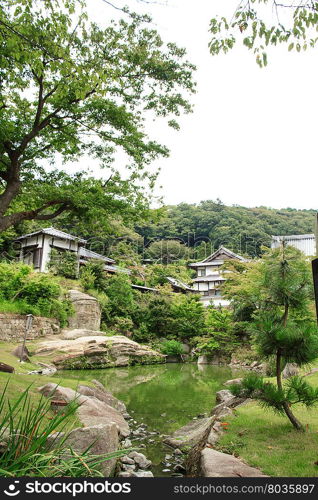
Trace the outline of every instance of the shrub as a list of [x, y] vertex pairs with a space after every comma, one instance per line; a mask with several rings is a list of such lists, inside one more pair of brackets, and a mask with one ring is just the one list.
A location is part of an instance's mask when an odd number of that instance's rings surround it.
[[75, 279], [78, 275], [78, 260], [76, 252], [66, 251], [59, 251], [53, 248], [51, 251], [50, 260], [48, 267], [51, 272], [56, 275], [62, 276], [69, 279]]
[[176, 340], [166, 340], [160, 345], [160, 349], [162, 353], [170, 356], [179, 356], [184, 353], [183, 352], [183, 348], [182, 343]]
[[184, 295], [182, 296], [176, 296], [176, 297], [172, 306], [172, 315], [174, 319], [174, 331], [180, 338], [184, 339], [193, 337], [199, 334], [199, 335], [205, 332], [204, 307], [196, 295]]

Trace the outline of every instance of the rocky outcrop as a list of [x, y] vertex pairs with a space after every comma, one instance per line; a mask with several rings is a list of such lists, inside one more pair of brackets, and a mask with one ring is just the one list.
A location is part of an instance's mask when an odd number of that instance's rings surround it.
[[121, 472], [119, 472], [118, 477], [153, 477], [153, 473], [147, 470], [152, 464], [152, 462], [146, 458], [144, 454], [134, 451], [120, 458], [121, 468]]
[[[119, 440], [117, 428], [115, 424], [100, 424], [82, 428], [77, 428], [71, 431], [63, 442], [63, 448], [68, 449], [70, 448], [77, 453], [82, 453], [88, 449], [89, 449], [91, 455], [103, 455], [116, 452], [119, 447]], [[117, 461], [116, 457], [111, 459], [103, 461], [97, 468], [100, 470], [105, 477], [112, 476], [115, 471]], [[58, 434], [56, 435], [51, 435], [50, 438], [51, 447], [56, 446], [63, 435]], [[67, 453], [65, 457], [67, 459]]]
[[92, 387], [84, 386], [80, 385], [77, 389], [79, 393], [85, 396], [94, 397], [112, 407], [118, 411], [126, 417], [129, 417], [124, 403], [116, 398], [108, 391], [97, 381], [93, 379], [92, 383], [98, 387]]
[[[14, 341], [22, 341], [25, 335], [26, 321], [26, 315], [10, 314], [0, 313], [0, 340], [9, 342]], [[30, 340], [51, 335], [58, 334], [60, 331], [60, 325], [58, 320], [52, 318], [48, 318], [37, 316], [33, 318], [32, 326], [28, 332], [27, 339]]]
[[163, 441], [166, 444], [172, 447], [181, 449], [185, 447], [193, 446], [197, 444], [207, 432], [210, 428], [212, 424], [212, 417], [202, 418], [193, 420], [184, 426], [175, 431], [171, 436], [166, 437]]
[[161, 363], [165, 361], [165, 356], [153, 350], [147, 346], [141, 345], [124, 336], [114, 336], [108, 337], [100, 331], [100, 335], [76, 338], [75, 340], [53, 340], [44, 342], [39, 344], [35, 354], [46, 353], [53, 353], [57, 351], [62, 354], [52, 360], [53, 364], [59, 369], [96, 369], [112, 367], [125, 366], [136, 364], [146, 364]]
[[69, 298], [73, 306], [75, 312], [69, 319], [69, 328], [74, 329], [82, 328], [84, 325], [86, 329], [98, 331], [100, 329], [101, 317], [101, 309], [98, 301], [95, 297], [81, 292], [77, 290], [68, 290]]
[[220, 452], [210, 448], [205, 448], [201, 453], [201, 475], [204, 477], [267, 477], [260, 470], [245, 464], [243, 461], [231, 455]]
[[128, 424], [120, 412], [108, 404], [95, 397], [82, 395], [69, 388], [63, 387], [53, 383], [49, 383], [39, 388], [39, 390], [44, 396], [64, 401], [68, 403], [75, 401], [79, 406], [76, 412], [80, 421], [86, 426], [90, 426], [115, 424], [118, 431], [119, 435], [124, 437], [128, 436], [130, 432]]

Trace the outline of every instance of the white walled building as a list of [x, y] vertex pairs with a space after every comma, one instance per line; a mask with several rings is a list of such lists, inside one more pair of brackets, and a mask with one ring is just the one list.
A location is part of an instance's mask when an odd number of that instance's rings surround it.
[[272, 236], [271, 248], [279, 248], [283, 241], [288, 245], [292, 246], [300, 250], [307, 256], [316, 256], [316, 240], [314, 234], [305, 234], [303, 235], [298, 235], [276, 236]]
[[228, 306], [230, 302], [222, 297], [221, 286], [224, 281], [226, 281], [226, 271], [220, 269], [226, 260], [237, 259], [235, 260], [246, 261], [242, 256], [238, 255], [224, 247], [222, 245], [217, 251], [202, 261], [190, 264], [189, 267], [196, 270], [197, 274], [196, 278], [193, 281], [193, 288], [201, 294], [201, 300], [207, 307], [211, 302], [215, 305]]
[[114, 260], [104, 256], [85, 248], [87, 241], [51, 227], [31, 233], [22, 236], [16, 240], [21, 245], [20, 252], [20, 261], [29, 265], [33, 265], [34, 269], [40, 272], [48, 272], [48, 265], [50, 261], [51, 252], [53, 248], [61, 252], [68, 251], [77, 253], [79, 265], [84, 264], [87, 260], [94, 259], [105, 261], [105, 270], [111, 272], [115, 272], [119, 270], [115, 264]]

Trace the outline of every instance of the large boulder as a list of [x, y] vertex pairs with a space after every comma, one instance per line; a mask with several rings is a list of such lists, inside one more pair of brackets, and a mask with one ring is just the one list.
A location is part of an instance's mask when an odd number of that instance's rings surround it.
[[286, 379], [295, 376], [299, 374], [299, 367], [294, 363], [287, 363], [282, 373], [283, 378]]
[[75, 312], [69, 319], [69, 328], [73, 329], [84, 328], [97, 331], [100, 329], [101, 317], [101, 309], [98, 300], [90, 295], [81, 292], [77, 290], [68, 290], [69, 298], [73, 306]]
[[233, 398], [233, 394], [228, 390], [224, 390], [226, 389], [222, 390], [221, 390], [216, 393], [216, 402], [219, 403], [225, 403], [229, 401]]
[[260, 470], [245, 464], [245, 463], [231, 455], [220, 452], [210, 448], [204, 448], [201, 453], [201, 471], [203, 477], [267, 477]]
[[16, 357], [20, 359], [18, 360], [25, 361], [29, 361], [29, 358], [30, 354], [26, 346], [20, 345], [19, 344], [12, 352], [12, 354]]
[[166, 444], [175, 448], [182, 448], [196, 445], [206, 434], [209, 429], [212, 425], [213, 419], [210, 417], [206, 418], [202, 418], [193, 420], [184, 426], [175, 431], [171, 436], [166, 437], [163, 441]]
[[39, 388], [39, 390], [44, 396], [64, 401], [68, 403], [75, 401], [79, 406], [77, 410], [77, 414], [81, 422], [86, 426], [104, 425], [115, 424], [120, 435], [124, 437], [128, 436], [130, 432], [128, 424], [119, 411], [100, 400], [95, 397], [85, 396], [69, 388], [63, 387], [53, 383], [49, 383]]
[[[100, 384], [101, 387], [90, 387], [81, 385], [77, 387], [77, 391], [81, 394], [85, 396], [94, 397], [105, 403], [118, 411], [123, 414], [127, 414], [126, 407], [124, 403], [116, 398]], [[91, 381], [96, 384], [97, 381]]]
[[136, 364], [146, 364], [161, 363], [165, 361], [165, 356], [153, 350], [147, 346], [141, 345], [124, 336], [114, 336], [108, 337], [100, 333], [99, 335], [76, 338], [75, 340], [53, 340], [39, 343], [36, 354], [58, 352], [62, 354], [53, 359], [53, 364], [59, 369], [96, 369], [112, 367], [125, 366]]
[[[103, 455], [115, 452], [119, 449], [119, 441], [117, 428], [115, 424], [109, 423], [111, 424], [100, 424], [82, 428], [77, 428], [71, 431], [63, 443], [63, 447], [71, 449], [78, 453], [82, 453], [89, 448], [89, 453], [92, 455]], [[108, 477], [113, 475], [115, 470], [117, 459], [113, 457], [112, 459], [103, 461], [98, 467], [103, 476]], [[54, 442], [58, 443], [58, 439]]]

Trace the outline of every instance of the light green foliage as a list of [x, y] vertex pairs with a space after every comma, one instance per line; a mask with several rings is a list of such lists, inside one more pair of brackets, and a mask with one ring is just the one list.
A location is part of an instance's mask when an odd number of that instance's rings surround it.
[[305, 51], [310, 47], [315, 47], [318, 40], [317, 34], [318, 26], [318, 3], [308, 0], [300, 2], [292, 2], [283, 0], [279, 2], [272, 0], [252, 0], [239, 2], [231, 20], [223, 17], [211, 19], [210, 30], [212, 37], [210, 44], [210, 50], [212, 54], [226, 53], [233, 48], [238, 39], [256, 55], [256, 61], [260, 67], [267, 66], [267, 48], [272, 45], [284, 44], [288, 46], [288, 51], [294, 50], [298, 52]]
[[[118, 22], [110, 20], [104, 28], [88, 20], [83, 0], [2, 0], [0, 7], [1, 72], [0, 121], [0, 172], [3, 188], [0, 198], [0, 232], [25, 220], [47, 220], [63, 213], [74, 213], [78, 217], [102, 224], [103, 219], [118, 213], [129, 217], [143, 211], [145, 197], [140, 181], [148, 182], [148, 188], [152, 189], [157, 175], [147, 168], [151, 161], [160, 156], [168, 156], [167, 148], [146, 135], [145, 116], [162, 117], [170, 126], [177, 127], [173, 117], [192, 110], [186, 97], [194, 91], [192, 76], [194, 66], [185, 60], [185, 51], [172, 43], [165, 44], [152, 25], [149, 17], [126, 12]], [[109, 170], [103, 180], [95, 179], [87, 172], [68, 173], [60, 169], [44, 170], [42, 160], [55, 161], [57, 152], [63, 161], [75, 161], [85, 154], [98, 161], [101, 167]], [[119, 151], [127, 158], [128, 176], [123, 180], [113, 166], [113, 159]], [[105, 18], [109, 12], [105, 2]]]
[[105, 265], [103, 261], [91, 259], [80, 269], [80, 278], [81, 284], [85, 290], [90, 290], [88, 289], [94, 288], [98, 291], [102, 291], [106, 288], [107, 280], [106, 275], [104, 269], [104, 265]]
[[72, 307], [68, 300], [61, 298], [63, 291], [56, 279], [51, 276], [32, 272], [32, 268], [23, 264], [7, 263], [0, 263], [0, 309], [4, 312], [17, 312], [21, 314], [28, 314], [41, 315], [51, 317], [55, 317], [60, 320], [62, 326], [66, 325], [68, 316], [72, 313]]
[[188, 252], [187, 248], [184, 244], [177, 240], [163, 240], [159, 241], [156, 241], [150, 244], [146, 251], [146, 257], [151, 258], [156, 263], [169, 264], [169, 263], [178, 261], [183, 259], [187, 257]]
[[265, 246], [269, 247], [271, 242], [271, 235], [292, 234], [301, 234], [313, 232], [313, 227], [315, 214], [315, 210], [305, 210], [287, 209], [277, 210], [264, 207], [248, 208], [240, 206], [226, 206], [220, 201], [205, 200], [197, 204], [190, 204], [182, 203], [178, 205], [163, 207], [159, 220], [157, 212], [153, 211], [155, 219], [152, 223], [145, 222], [136, 226], [136, 231], [144, 237], [146, 246], [155, 239], [172, 239], [177, 236], [187, 245], [190, 252], [190, 257], [196, 261], [200, 261], [211, 254], [221, 245], [226, 247], [241, 255], [260, 256], [262, 252], [260, 247]]
[[228, 355], [233, 352], [233, 351], [238, 344], [234, 331], [233, 317], [232, 312], [227, 309], [221, 308], [216, 308], [213, 306], [209, 306], [205, 314], [205, 335], [193, 339], [196, 350], [200, 353], [213, 356], [215, 354]]
[[190, 338], [204, 333], [206, 329], [204, 318], [204, 307], [197, 296], [192, 294], [190, 295], [178, 295], [177, 294], [172, 306], [172, 313], [174, 320], [174, 324], [175, 334], [182, 339]]
[[56, 275], [63, 276], [69, 279], [73, 279], [77, 278], [78, 270], [78, 260], [76, 252], [64, 251], [59, 251], [53, 248], [51, 250], [49, 266], [48, 267], [51, 272]]
[[163, 342], [160, 346], [160, 349], [163, 354], [170, 356], [179, 356], [184, 353], [183, 352], [183, 348], [182, 343], [176, 340], [170, 339], [172, 340], [167, 340]]
[[187, 267], [185, 262], [183, 263], [177, 263], [164, 265], [162, 264], [158, 264], [148, 265], [146, 269], [147, 278], [147, 285], [153, 287], [167, 284], [167, 277], [171, 277], [179, 280], [186, 284], [190, 284], [194, 273]]

